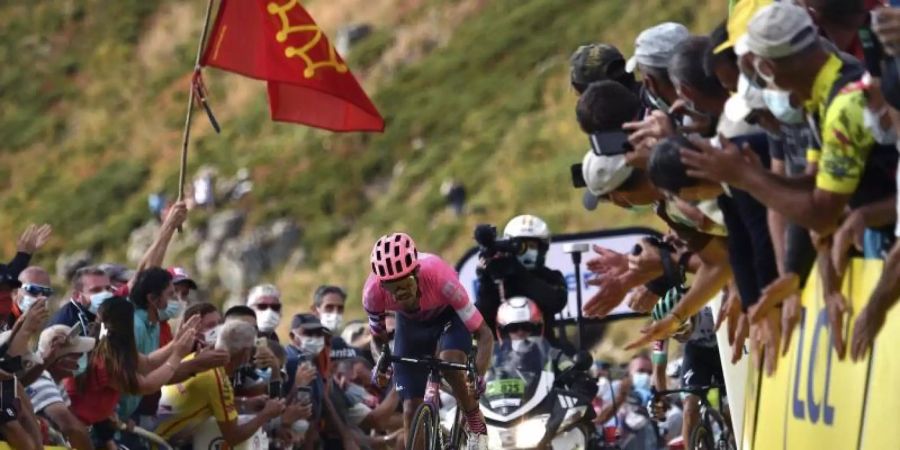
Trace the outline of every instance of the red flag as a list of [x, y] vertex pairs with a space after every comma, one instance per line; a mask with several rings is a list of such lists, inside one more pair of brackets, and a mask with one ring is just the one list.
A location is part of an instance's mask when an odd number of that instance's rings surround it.
[[222, 0], [210, 39], [201, 60], [201, 65], [208, 65], [254, 78], [267, 81], [271, 116], [274, 120], [300, 123], [334, 131], [384, 131], [384, 120], [325, 35], [297, 0]]

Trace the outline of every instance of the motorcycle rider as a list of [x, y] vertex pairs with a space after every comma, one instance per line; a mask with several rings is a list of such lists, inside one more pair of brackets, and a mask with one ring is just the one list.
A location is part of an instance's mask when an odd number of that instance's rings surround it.
[[[522, 244], [523, 251], [517, 255], [502, 253], [489, 260], [480, 257], [477, 271], [478, 285], [476, 305], [490, 328], [497, 331], [498, 309], [504, 299], [521, 296], [530, 299], [535, 303], [545, 321], [541, 334], [556, 344], [552, 332], [554, 315], [560, 312], [566, 306], [568, 298], [568, 288], [563, 274], [559, 271], [548, 268], [544, 265], [546, 255], [550, 245], [550, 231], [545, 221], [535, 215], [520, 215], [510, 220], [504, 229], [504, 239], [518, 239]], [[504, 294], [502, 296], [498, 285], [502, 285]]]

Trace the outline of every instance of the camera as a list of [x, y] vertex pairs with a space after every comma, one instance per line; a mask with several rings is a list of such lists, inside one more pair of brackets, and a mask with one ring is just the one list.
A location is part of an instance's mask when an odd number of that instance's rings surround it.
[[497, 239], [497, 230], [495, 226], [488, 224], [479, 224], [474, 231], [474, 238], [480, 247], [480, 255], [485, 258], [492, 258], [499, 254], [504, 254], [516, 255], [522, 253], [524, 247], [522, 242], [516, 239]]

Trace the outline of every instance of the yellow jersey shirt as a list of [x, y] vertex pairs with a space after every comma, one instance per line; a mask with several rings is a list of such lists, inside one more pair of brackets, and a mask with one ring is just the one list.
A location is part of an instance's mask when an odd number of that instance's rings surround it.
[[[181, 383], [166, 386], [162, 388], [158, 412], [159, 424], [155, 433], [167, 440], [180, 431], [192, 429], [209, 418], [214, 417], [217, 422], [227, 422], [237, 420], [238, 416], [235, 404], [233, 390], [229, 379], [223, 367], [219, 367], [198, 374]], [[183, 359], [186, 361], [194, 358], [196, 354], [190, 354]]]

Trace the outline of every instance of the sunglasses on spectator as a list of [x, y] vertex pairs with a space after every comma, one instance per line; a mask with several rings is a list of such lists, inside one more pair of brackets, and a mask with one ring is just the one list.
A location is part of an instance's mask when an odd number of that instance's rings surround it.
[[276, 312], [281, 312], [282, 306], [281, 304], [256, 304], [253, 308], [262, 311], [264, 311], [268, 309], [271, 309]]
[[326, 333], [325, 333], [324, 329], [302, 329], [298, 332], [301, 336], [314, 337], [321, 337], [325, 336]]
[[28, 294], [34, 296], [43, 296], [48, 297], [52, 296], [54, 292], [53, 288], [36, 284], [26, 283], [22, 285], [21, 289]]

